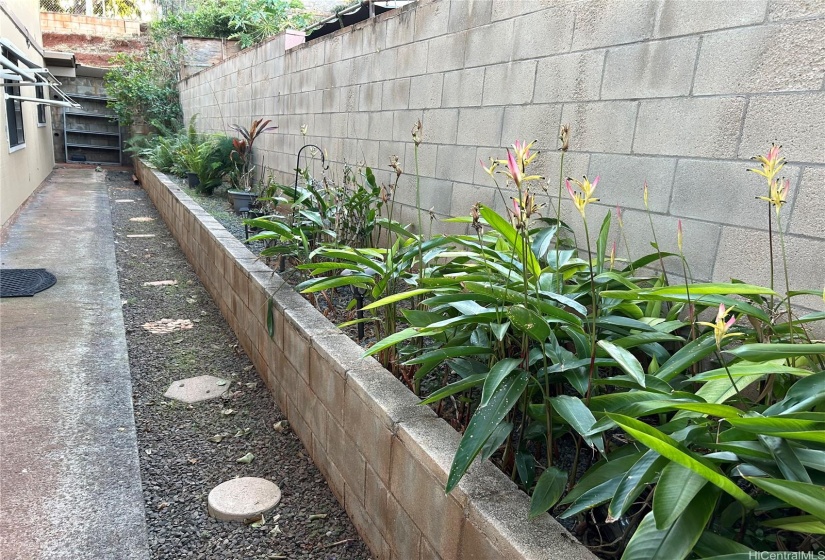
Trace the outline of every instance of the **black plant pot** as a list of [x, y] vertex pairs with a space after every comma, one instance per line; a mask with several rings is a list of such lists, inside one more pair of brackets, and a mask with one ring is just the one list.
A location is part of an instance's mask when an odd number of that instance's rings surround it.
[[251, 192], [235, 190], [229, 190], [227, 193], [233, 205], [233, 209], [236, 213], [240, 213], [243, 210], [248, 210], [252, 209], [254, 201], [257, 199], [257, 195]]
[[187, 176], [188, 186], [193, 189], [197, 189], [200, 184], [200, 180], [197, 173], [191, 172], [187, 172]]

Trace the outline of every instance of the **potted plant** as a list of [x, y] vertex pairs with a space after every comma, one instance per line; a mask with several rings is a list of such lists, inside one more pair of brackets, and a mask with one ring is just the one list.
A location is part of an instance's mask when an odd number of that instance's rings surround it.
[[199, 143], [186, 145], [181, 155], [183, 161], [187, 169], [187, 175], [189, 186], [204, 194], [211, 195], [214, 189], [221, 184], [223, 177], [227, 171], [229, 160], [228, 154], [229, 138], [213, 136]]
[[236, 124], [231, 127], [240, 134], [241, 138], [233, 139], [233, 148], [230, 154], [230, 166], [229, 177], [232, 188], [227, 193], [233, 205], [234, 211], [239, 212], [244, 208], [250, 209], [257, 195], [253, 191], [255, 165], [252, 164], [252, 148], [255, 141], [261, 134], [275, 130], [278, 126], [268, 126], [271, 120], [255, 119], [249, 128]]

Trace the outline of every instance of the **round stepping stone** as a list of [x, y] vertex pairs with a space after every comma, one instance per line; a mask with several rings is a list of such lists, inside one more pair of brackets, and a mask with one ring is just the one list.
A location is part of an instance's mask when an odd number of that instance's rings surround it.
[[214, 488], [208, 495], [208, 514], [218, 520], [231, 521], [243, 521], [255, 518], [275, 507], [281, 499], [281, 491], [277, 485], [267, 480], [253, 477], [242, 477], [225, 482]]
[[179, 380], [172, 383], [164, 395], [165, 397], [181, 401], [187, 403], [193, 403], [219, 397], [230, 388], [230, 383], [224, 379], [209, 375], [204, 375], [195, 377]]

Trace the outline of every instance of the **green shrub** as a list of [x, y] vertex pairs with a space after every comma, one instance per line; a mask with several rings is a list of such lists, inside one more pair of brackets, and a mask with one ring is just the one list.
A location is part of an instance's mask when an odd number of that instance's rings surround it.
[[[427, 239], [396, 223], [379, 222], [394, 234], [385, 250], [322, 246], [312, 254], [323, 259], [306, 266], [316, 277], [299, 286], [307, 293], [347, 285], [368, 290], [374, 301], [364, 309], [383, 309], [387, 327], [384, 336], [366, 354], [378, 354], [416, 390], [426, 381], [432, 391], [422, 404], [451, 401], [464, 431], [445, 488], [452, 491], [477, 457], [492, 458], [532, 496], [531, 517], [553, 509], [557, 515], [596, 525], [587, 535], [600, 554], [609, 558], [678, 559], [771, 550], [823, 550], [817, 536], [825, 532], [825, 343], [811, 341], [805, 327], [825, 319], [822, 312], [795, 317], [790, 299], [814, 291], [792, 291], [786, 280], [785, 293], [739, 282], [668, 284], [665, 272], [653, 273], [646, 267], [672, 258], [683, 262], [681, 223], [676, 233], [679, 253], [654, 252], [630, 262], [618, 262], [609, 246], [610, 213], [592, 238], [586, 214], [600, 180], [563, 181], [584, 222], [583, 250], [569, 243], [574, 231], [558, 218], [543, 218], [530, 186], [541, 179], [527, 172], [534, 157], [528, 145], [517, 143], [507, 156], [486, 169], [494, 179], [502, 174], [516, 190], [506, 215], [477, 204], [463, 221], [476, 233]], [[777, 176], [784, 162], [773, 148], [756, 172], [765, 177], [783, 255], [781, 211], [789, 187]], [[573, 462], [560, 463], [559, 446], [575, 449]], [[403, 317], [408, 326], [395, 333], [394, 321]], [[697, 320], [705, 312], [717, 315], [713, 322]], [[403, 300], [418, 302], [409, 309], [398, 308]], [[579, 466], [590, 466], [582, 477]]]

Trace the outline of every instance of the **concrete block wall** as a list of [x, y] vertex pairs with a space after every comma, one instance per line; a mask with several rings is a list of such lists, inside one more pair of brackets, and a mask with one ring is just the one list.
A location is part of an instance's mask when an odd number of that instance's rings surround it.
[[[364, 162], [377, 170], [379, 180], [390, 182], [388, 155], [397, 154], [405, 171], [396, 198], [409, 205], [414, 199], [414, 161], [410, 130], [417, 119], [423, 120], [424, 141], [419, 150], [423, 206], [443, 216], [466, 215], [477, 200], [504, 210], [490, 178], [480, 169], [479, 159], [504, 158], [504, 149], [518, 139], [538, 140], [537, 173], [548, 177], [549, 207], [544, 213], [553, 217], [559, 176], [558, 129], [562, 122], [571, 125], [571, 147], [565, 158], [563, 176], [602, 177], [589, 218], [594, 224], [618, 204], [624, 208], [632, 258], [650, 252], [651, 235], [642, 200], [642, 184], [649, 183], [652, 216], [662, 250], [675, 250], [677, 220], [682, 219], [687, 254], [696, 280], [767, 282], [766, 204], [755, 199], [768, 189], [759, 176], [746, 172], [752, 156], [766, 152], [773, 141], [783, 144], [788, 163], [783, 174], [791, 180], [789, 200], [782, 212], [794, 288], [822, 289], [825, 282], [825, 224], [822, 217], [825, 192], [825, 2], [784, 0], [423, 0], [287, 51], [283, 35], [180, 82], [185, 115], [200, 113], [199, 125], [209, 130], [229, 132], [231, 123], [247, 123], [254, 117], [274, 118], [280, 131], [259, 141], [258, 158], [290, 182], [298, 147], [309, 141], [325, 148], [333, 162]], [[562, 214], [581, 236], [581, 219], [565, 197]], [[823, 310], [822, 297], [797, 298], [797, 304]], [[620, 258], [627, 258], [615, 218], [612, 233]], [[329, 173], [341, 175], [334, 164]], [[308, 137], [299, 134], [305, 123]], [[673, 273], [682, 269], [674, 260]]]
[[[489, 462], [475, 464], [451, 495], [443, 491], [460, 435], [429, 408], [418, 405], [419, 400], [372, 358], [362, 358], [363, 349], [341, 332], [212, 217], [164, 175], [135, 160], [136, 175], [286, 416], [374, 555], [378, 560], [539, 560], [590, 560], [595, 558], [548, 514], [528, 522], [529, 498]], [[271, 298], [274, 335], [269, 335], [267, 316]]]
[[133, 21], [120, 19], [52, 12], [40, 12], [40, 20], [42, 33], [83, 34], [98, 36], [140, 36], [140, 21]]

